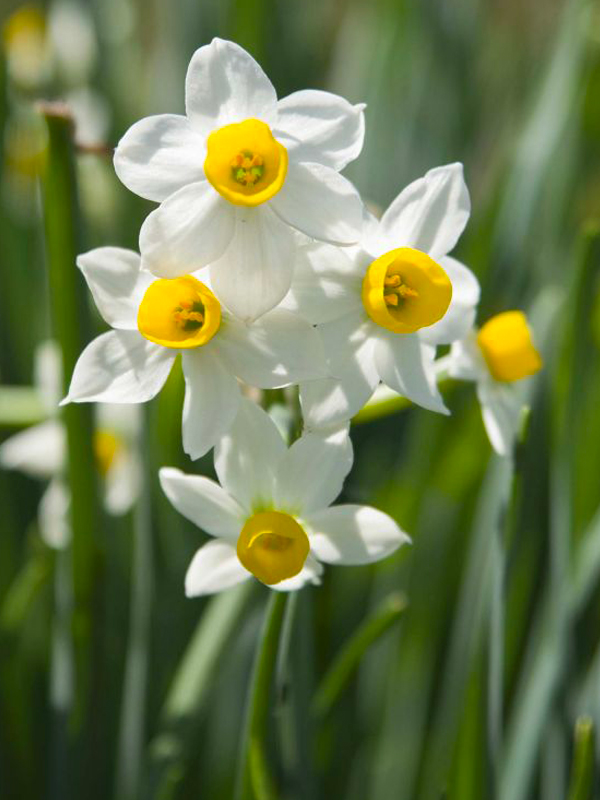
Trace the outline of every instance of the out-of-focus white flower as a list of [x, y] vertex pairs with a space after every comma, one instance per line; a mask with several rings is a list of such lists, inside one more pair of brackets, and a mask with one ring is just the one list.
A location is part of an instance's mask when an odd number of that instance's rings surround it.
[[144, 266], [158, 276], [172, 279], [210, 265], [212, 285], [233, 314], [245, 320], [254, 320], [279, 303], [289, 289], [294, 269], [297, 231], [316, 239], [347, 246], [358, 241], [362, 224], [362, 204], [354, 187], [338, 173], [361, 152], [364, 134], [363, 105], [354, 106], [338, 96], [322, 91], [300, 91], [278, 101], [273, 85], [253, 58], [236, 44], [215, 38], [210, 45], [199, 48], [191, 59], [186, 78], [186, 116], [160, 115], [143, 119], [132, 126], [119, 143], [115, 155], [115, 170], [124, 184], [140, 196], [162, 203], [143, 224], [139, 240]]
[[227, 430], [236, 416], [241, 397], [237, 378], [258, 388], [275, 388], [327, 375], [320, 337], [312, 326], [293, 312], [276, 309], [251, 325], [239, 321], [223, 307], [205, 280], [191, 275], [173, 279], [159, 279], [140, 268], [140, 256], [133, 251], [105, 246], [78, 257], [78, 265], [84, 274], [100, 313], [114, 330], [103, 334], [90, 343], [77, 361], [66, 402], [140, 403], [149, 400], [159, 392], [167, 378], [176, 357], [181, 353], [186, 386], [182, 428], [184, 449], [193, 458], [198, 458], [207, 452]]
[[[45, 342], [36, 351], [35, 378], [40, 398], [50, 418], [10, 437], [0, 447], [0, 465], [5, 468], [18, 470], [35, 478], [51, 482], [42, 498], [39, 509], [40, 532], [47, 544], [53, 547], [62, 547], [67, 543], [70, 529], [68, 519], [69, 491], [63, 479], [66, 466], [66, 431], [58, 418], [52, 418], [57, 410], [61, 384], [60, 355], [54, 342]], [[120, 515], [126, 513], [136, 500], [140, 490], [141, 469], [135, 446], [135, 439], [138, 434], [139, 414], [135, 406], [99, 405], [94, 447], [98, 470], [103, 479], [105, 507], [110, 514]]]
[[481, 407], [484, 424], [491, 444], [497, 453], [504, 456], [511, 454], [522, 420], [522, 413], [526, 405], [521, 389], [522, 380], [541, 370], [542, 360], [533, 342], [532, 335], [525, 315], [520, 311], [507, 311], [493, 317], [485, 323], [479, 331], [472, 330], [461, 340], [453, 344], [449, 356], [437, 362], [451, 377], [476, 382], [477, 394]]
[[432, 170], [402, 191], [379, 221], [368, 215], [361, 248], [343, 249], [315, 243], [303, 248], [292, 287], [282, 306], [298, 311], [320, 328], [332, 378], [300, 385], [303, 416], [309, 429], [352, 418], [367, 401], [380, 381], [417, 404], [440, 413], [448, 413], [437, 387], [434, 362], [437, 345], [449, 343], [462, 337], [473, 324], [480, 286], [472, 272], [449, 255], [468, 221], [470, 205], [461, 164], [453, 164]]
[[110, 108], [106, 99], [98, 92], [88, 87], [81, 87], [68, 93], [65, 98], [67, 104], [73, 116], [75, 127], [75, 139], [78, 146], [91, 147], [102, 145], [106, 140], [110, 125]]
[[50, 6], [48, 17], [48, 36], [57, 73], [62, 82], [72, 86], [85, 84], [90, 78], [96, 64], [98, 53], [98, 46], [94, 21], [87, 5], [73, 0], [58, 0]]
[[288, 591], [299, 589], [308, 582], [318, 583], [322, 570], [321, 562], [336, 564], [366, 564], [384, 558], [410, 539], [390, 516], [371, 507], [352, 505], [329, 506], [338, 495], [354, 460], [346, 427], [326, 435], [305, 434], [288, 449], [270, 416], [250, 401], [244, 399], [230, 432], [215, 447], [215, 467], [221, 486], [206, 477], [187, 475], [174, 468], [161, 468], [160, 480], [167, 497], [178, 511], [215, 538], [197, 551], [188, 569], [185, 581], [186, 594], [190, 597], [222, 591], [253, 576], [276, 590]]

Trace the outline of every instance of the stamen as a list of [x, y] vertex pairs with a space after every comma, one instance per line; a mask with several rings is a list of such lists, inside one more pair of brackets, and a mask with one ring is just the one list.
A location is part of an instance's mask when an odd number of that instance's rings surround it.
[[387, 305], [397, 308], [402, 302], [409, 298], [416, 298], [420, 295], [416, 290], [404, 283], [401, 275], [397, 274], [389, 275], [384, 278], [384, 300]]
[[235, 156], [230, 163], [234, 179], [239, 183], [247, 187], [252, 187], [262, 178], [264, 171], [264, 160], [260, 154], [249, 151], [242, 151]]
[[388, 306], [392, 306], [397, 307], [398, 305], [399, 299], [397, 294], [384, 294], [384, 298], [385, 302]]

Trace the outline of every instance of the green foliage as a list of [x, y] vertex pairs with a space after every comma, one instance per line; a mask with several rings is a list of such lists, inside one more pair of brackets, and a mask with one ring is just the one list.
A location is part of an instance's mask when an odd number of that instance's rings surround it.
[[[192, 465], [182, 453], [179, 426], [184, 383], [178, 364], [160, 396], [149, 404], [140, 443], [148, 489], [136, 511], [117, 521], [98, 514], [90, 407], [69, 407], [67, 413], [74, 519], [74, 551], [52, 552], [41, 539], [36, 513], [42, 487], [17, 473], [0, 471], [0, 798], [229, 799], [242, 749], [241, 797], [363, 800], [585, 800], [597, 796], [600, 711], [600, 234], [600, 15], [585, 0], [528, 0], [518, 3], [325, 0], [318, 2], [151, 0], [96, 0], [88, 5], [99, 45], [90, 84], [106, 98], [112, 115], [105, 148], [74, 152], [68, 123], [47, 113], [49, 150], [44, 177], [19, 172], [10, 145], [17, 120], [34, 117], [34, 101], [62, 97], [70, 87], [64, 76], [48, 77], [34, 89], [18, 85], [3, 61], [0, 71], [0, 260], [0, 437], [39, 421], [44, 409], [32, 388], [34, 346], [52, 334], [60, 340], [67, 378], [81, 349], [100, 328], [73, 260], [78, 251], [101, 243], [135, 247], [141, 222], [152, 206], [122, 188], [112, 170], [109, 152], [131, 122], [150, 113], [183, 111], [183, 74], [192, 51], [215, 35], [236, 39], [260, 60], [281, 95], [310, 85], [368, 103], [366, 148], [347, 172], [370, 203], [383, 208], [402, 186], [437, 164], [463, 160], [474, 213], [456, 254], [482, 281], [481, 320], [502, 309], [521, 308], [530, 312], [546, 366], [532, 387], [531, 412], [513, 463], [491, 455], [472, 386], [448, 382], [442, 388], [453, 415], [447, 419], [398, 401], [364, 413], [353, 427], [356, 462], [345, 486], [344, 501], [374, 504], [391, 514], [413, 538], [413, 545], [375, 567], [327, 568], [321, 587], [307, 588], [289, 603], [253, 584], [209, 600], [187, 600], [182, 589], [185, 569], [200, 540], [197, 530], [171, 508], [158, 488], [157, 469], [165, 464], [212, 475], [210, 456]], [[270, 608], [254, 675], [252, 666], [267, 602]], [[244, 728], [244, 706], [250, 690], [250, 711]]]

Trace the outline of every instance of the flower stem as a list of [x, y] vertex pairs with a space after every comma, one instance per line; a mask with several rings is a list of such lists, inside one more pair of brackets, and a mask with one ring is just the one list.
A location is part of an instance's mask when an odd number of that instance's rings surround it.
[[279, 643], [287, 598], [287, 594], [273, 591], [268, 602], [260, 640], [256, 652], [248, 694], [244, 727], [242, 735], [235, 796], [236, 800], [250, 800], [253, 796], [260, 800], [270, 800], [275, 797], [272, 785], [272, 779], [268, 770], [265, 752], [265, 743], [269, 706], [270, 690], [279, 647]]
[[[45, 241], [53, 330], [62, 355], [63, 382], [65, 393], [77, 358], [90, 337], [90, 322], [83, 281], [76, 270], [75, 261], [78, 250], [79, 228], [77, 193], [73, 147], [73, 122], [67, 110], [61, 104], [44, 104], [39, 107], [48, 127], [48, 158], [41, 185], [44, 214]], [[75, 661], [75, 683], [74, 706], [71, 716], [71, 731], [78, 733], [91, 712], [92, 696], [96, 696], [99, 658], [93, 647], [101, 627], [96, 617], [99, 609], [97, 592], [100, 562], [97, 541], [99, 526], [99, 512], [93, 444], [93, 419], [91, 406], [70, 404], [61, 410], [67, 436], [67, 468], [71, 500], [71, 556], [73, 591], [73, 611], [71, 623]], [[82, 776], [86, 775], [86, 761], [78, 757]], [[90, 740], [86, 749], [90, 760], [95, 746]], [[95, 726], [97, 735], [101, 736], [99, 726]], [[86, 779], [92, 781], [88, 772]]]

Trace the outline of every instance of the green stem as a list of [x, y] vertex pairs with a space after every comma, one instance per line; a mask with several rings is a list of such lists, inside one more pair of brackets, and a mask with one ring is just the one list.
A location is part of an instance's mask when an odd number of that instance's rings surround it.
[[[73, 122], [63, 106], [47, 104], [40, 107], [48, 128], [48, 161], [42, 180], [46, 257], [49, 280], [51, 311], [54, 333], [62, 355], [63, 381], [65, 393], [77, 358], [90, 338], [90, 321], [84, 284], [75, 266], [78, 249], [79, 230], [77, 192], [73, 145]], [[93, 419], [91, 406], [70, 404], [61, 411], [67, 435], [67, 469], [71, 500], [71, 558], [73, 581], [73, 614], [71, 623], [75, 657], [75, 686], [74, 707], [71, 720], [73, 732], [80, 730], [84, 720], [89, 719], [92, 694], [96, 696], [94, 676], [99, 676], [99, 654], [94, 651], [93, 636], [98, 634], [101, 626], [96, 618], [99, 563], [97, 541], [99, 512], [93, 442]], [[78, 758], [83, 776], [90, 780], [85, 760]], [[91, 760], [95, 745], [90, 741], [87, 755]], [[94, 732], [101, 737], [98, 724]]]
[[268, 771], [265, 752], [265, 742], [269, 709], [270, 690], [278, 653], [279, 643], [287, 597], [287, 593], [283, 593], [272, 591], [269, 599], [260, 640], [255, 657], [248, 695], [244, 728], [242, 734], [238, 772], [235, 796], [236, 800], [249, 800], [253, 797], [263, 800], [270, 800], [275, 797], [272, 787], [272, 780]]
[[326, 715], [340, 696], [368, 648], [382, 636], [399, 618], [406, 607], [406, 599], [401, 594], [394, 592], [383, 600], [380, 604], [358, 628], [346, 643], [321, 682], [313, 699], [312, 710], [315, 716], [322, 717]]
[[140, 796], [143, 760], [143, 750], [146, 737], [146, 714], [148, 669], [153, 586], [153, 561], [151, 509], [151, 479], [148, 441], [144, 433], [146, 424], [138, 434], [138, 445], [144, 467], [143, 472], [142, 490], [135, 509], [134, 524], [134, 546], [132, 576], [129, 638], [124, 680], [119, 743], [116, 796], [117, 800], [132, 800]]
[[569, 789], [568, 800], [591, 800], [594, 780], [594, 730], [592, 720], [588, 717], [583, 717], [577, 720], [575, 730], [575, 738], [574, 755]]

